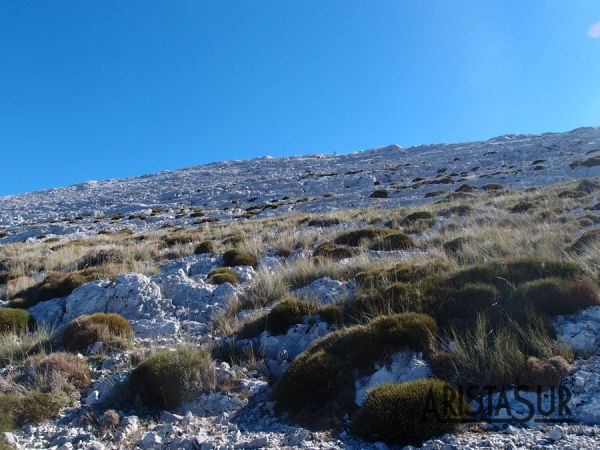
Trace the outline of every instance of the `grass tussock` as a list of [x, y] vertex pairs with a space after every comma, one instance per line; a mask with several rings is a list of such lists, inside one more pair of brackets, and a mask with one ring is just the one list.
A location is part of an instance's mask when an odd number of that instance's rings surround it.
[[69, 323], [63, 332], [62, 340], [64, 347], [70, 351], [79, 352], [84, 352], [91, 346], [98, 342], [103, 344], [102, 351], [109, 351], [117, 349], [124, 349], [130, 347], [133, 336], [133, 330], [129, 322], [120, 315], [112, 313], [95, 313], [95, 314], [78, 317]]

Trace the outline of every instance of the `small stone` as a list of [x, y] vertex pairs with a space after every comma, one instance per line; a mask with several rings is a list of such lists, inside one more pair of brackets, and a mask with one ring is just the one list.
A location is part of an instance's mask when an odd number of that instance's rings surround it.
[[559, 440], [563, 437], [563, 433], [561, 429], [557, 428], [553, 428], [547, 432], [547, 438], [553, 441], [557, 441]]
[[160, 447], [162, 443], [162, 439], [158, 434], [153, 432], [148, 432], [144, 437], [141, 443], [141, 447], [144, 449], [151, 449], [158, 448]]

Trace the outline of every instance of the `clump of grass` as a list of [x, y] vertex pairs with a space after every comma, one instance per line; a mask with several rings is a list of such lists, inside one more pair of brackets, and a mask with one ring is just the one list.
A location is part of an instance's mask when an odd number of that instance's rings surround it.
[[365, 326], [355, 326], [336, 331], [316, 341], [313, 345], [294, 360], [275, 386], [274, 395], [278, 408], [290, 412], [296, 412], [306, 408], [320, 408], [330, 401], [347, 402], [354, 394], [353, 374], [355, 369], [361, 372], [370, 371], [376, 362], [384, 362], [393, 354], [404, 350], [423, 351], [429, 347], [437, 328], [434, 320], [428, 316], [410, 313], [379, 317]]
[[510, 210], [511, 213], [524, 213], [532, 210], [536, 208], [535, 204], [532, 203], [527, 201], [521, 201], [513, 206]]
[[313, 304], [296, 299], [292, 297], [288, 297], [281, 300], [267, 313], [251, 320], [243, 324], [235, 334], [237, 339], [245, 339], [254, 338], [264, 331], [268, 331], [275, 335], [286, 333], [291, 326], [302, 322], [304, 317], [314, 311], [315, 308]]
[[97, 342], [103, 342], [103, 350], [111, 351], [110, 350], [127, 348], [129, 345], [133, 336], [133, 330], [129, 322], [120, 315], [112, 313], [98, 313], [90, 315], [79, 316], [68, 324], [63, 333], [63, 344], [68, 351], [82, 352]]
[[440, 380], [416, 380], [405, 383], [391, 383], [379, 385], [369, 391], [363, 404], [353, 417], [351, 428], [351, 432], [366, 440], [373, 442], [382, 441], [389, 444], [404, 445], [411, 444], [416, 446], [424, 440], [447, 433], [455, 432], [461, 422], [470, 418], [470, 409], [464, 398], [450, 385]]
[[45, 392], [61, 392], [70, 397], [77, 396], [79, 392], [89, 386], [91, 379], [90, 371], [87, 360], [76, 355], [68, 353], [59, 352], [47, 355], [39, 354], [31, 357], [24, 361], [20, 380], [40, 391]]
[[65, 405], [64, 399], [51, 393], [45, 393], [37, 391], [31, 391], [24, 395], [10, 394], [0, 394], [0, 431], [10, 431], [27, 423], [35, 424], [47, 421], [55, 417]]
[[422, 221], [431, 223], [435, 222], [435, 217], [431, 212], [427, 211], [417, 211], [407, 215], [400, 223], [403, 226], [410, 226]]
[[53, 272], [49, 274], [39, 283], [15, 294], [11, 306], [22, 308], [29, 308], [40, 302], [56, 298], [60, 298], [68, 296], [78, 287], [86, 283], [103, 278], [114, 278], [115, 274], [108, 265], [103, 267], [86, 269], [69, 273]]
[[167, 349], [155, 351], [131, 372], [130, 386], [134, 394], [139, 396], [143, 403], [150, 408], [163, 409], [175, 409], [184, 399], [191, 399], [206, 390], [214, 389], [214, 366], [209, 348], [189, 345], [184, 345], [173, 351]]
[[223, 262], [224, 266], [232, 267], [233, 266], [253, 266], [255, 269], [258, 263], [256, 257], [249, 253], [238, 250], [233, 249], [226, 251], [223, 255]]
[[220, 285], [225, 283], [236, 284], [240, 282], [238, 275], [235, 271], [228, 267], [224, 267], [211, 270], [208, 276], [207, 281], [212, 284]]
[[44, 327], [38, 327], [33, 332], [16, 335], [11, 333], [0, 333], [0, 367], [18, 364], [29, 356], [39, 352], [46, 352], [50, 351], [54, 340], [54, 332]]
[[577, 254], [582, 254], [592, 246], [600, 242], [600, 229], [593, 229], [582, 234], [572, 245], [568, 247], [567, 251]]
[[377, 199], [388, 198], [389, 196], [389, 194], [387, 190], [385, 189], [378, 189], [374, 191], [368, 196], [371, 198], [379, 198]]
[[357, 250], [353, 248], [350, 248], [336, 244], [332, 242], [324, 242], [315, 248], [312, 256], [319, 257], [323, 257], [328, 258], [334, 260], [339, 260], [353, 257], [357, 254]]
[[521, 285], [513, 297], [513, 301], [518, 302], [522, 302], [536, 310], [551, 316], [560, 315], [572, 314], [587, 307], [600, 304], [600, 299], [599, 290], [597, 284], [588, 278], [584, 278], [575, 280], [567, 280], [559, 278], [545, 278], [528, 282]]
[[379, 228], [358, 228], [341, 233], [334, 239], [334, 243], [340, 245], [345, 245], [355, 247], [361, 245], [361, 242], [370, 240], [388, 235], [391, 231], [389, 229]]
[[0, 334], [7, 333], [19, 334], [26, 333], [33, 325], [34, 321], [30, 314], [25, 310], [13, 308], [0, 308]]
[[213, 254], [216, 252], [215, 247], [212, 241], [204, 241], [202, 242], [201, 242], [195, 247], [194, 252], [196, 254]]
[[404, 233], [400, 232], [394, 232], [385, 236], [378, 238], [373, 242], [371, 243], [369, 248], [372, 250], [386, 251], [401, 250], [407, 250], [414, 247], [415, 243], [413, 239], [409, 236]]

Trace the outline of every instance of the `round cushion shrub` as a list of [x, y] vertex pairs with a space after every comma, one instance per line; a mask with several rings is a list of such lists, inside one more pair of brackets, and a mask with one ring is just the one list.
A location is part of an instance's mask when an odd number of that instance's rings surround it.
[[389, 229], [381, 228], [359, 228], [344, 232], [340, 234], [334, 239], [334, 243], [340, 245], [347, 245], [353, 247], [359, 246], [363, 240], [370, 240], [390, 234], [391, 231]]
[[240, 282], [238, 275], [235, 271], [228, 267], [214, 269], [209, 273], [207, 281], [212, 284], [220, 285], [225, 283], [236, 284]]
[[498, 298], [498, 291], [496, 287], [490, 284], [479, 283], [475, 284], [467, 284], [449, 293], [449, 298], [445, 299], [438, 308], [436, 316], [438, 320], [446, 322], [458, 319], [475, 319], [478, 314], [486, 311], [493, 307]]
[[470, 415], [469, 406], [452, 386], [442, 381], [430, 379], [401, 383], [381, 384], [369, 391], [362, 406], [358, 409], [353, 418], [350, 429], [352, 433], [368, 441], [374, 442], [381, 441], [394, 445], [417, 445], [427, 439], [447, 433], [455, 432], [461, 420], [467, 419]]
[[211, 381], [214, 377], [214, 366], [210, 351], [204, 347], [185, 345], [174, 351], [166, 349], [155, 351], [133, 370], [130, 377], [130, 386], [134, 394], [139, 396], [143, 403], [151, 408], [160, 409], [174, 409], [184, 400], [196, 396], [204, 390], [212, 388]]
[[335, 260], [339, 260], [349, 258], [354, 256], [357, 254], [357, 250], [353, 248], [350, 248], [339, 245], [332, 242], [324, 242], [314, 249], [313, 256], [317, 257], [321, 256]]
[[129, 322], [124, 318], [118, 314], [112, 313], [96, 313], [96, 314], [80, 316], [70, 322], [63, 332], [63, 345], [67, 350], [81, 352], [97, 342], [102, 342], [108, 349], [125, 348], [133, 336], [133, 330]]
[[418, 211], [412, 213], [408, 215], [401, 221], [401, 225], [405, 226], [412, 225], [419, 221], [429, 221], [427, 222], [435, 221], [435, 217], [431, 212], [427, 211]]
[[568, 280], [557, 278], [546, 278], [525, 283], [519, 287], [516, 296], [520, 306], [524, 304], [551, 316], [573, 314], [587, 307], [600, 304], [600, 294], [597, 284], [589, 278], [584, 278], [576, 280]]
[[291, 326], [300, 323], [302, 323], [304, 316], [309, 315], [312, 309], [313, 309], [309, 303], [290, 297], [280, 301], [272, 308], [267, 317], [266, 329], [276, 335], [286, 333]]
[[223, 255], [223, 265], [228, 267], [239, 266], [253, 266], [255, 269], [258, 263], [256, 257], [249, 253], [233, 249], [226, 251]]
[[414, 247], [415, 243], [413, 239], [409, 236], [404, 233], [400, 232], [395, 232], [386, 236], [376, 239], [370, 246], [371, 250], [387, 251], [402, 250], [407, 250]]
[[195, 247], [194, 252], [196, 254], [214, 254], [215, 252], [215, 248], [214, 244], [210, 241], [205, 241], [201, 242]]
[[0, 308], [0, 333], [26, 333], [31, 327], [33, 323], [33, 319], [30, 314], [26, 310], [14, 308]]
[[306, 409], [318, 409], [329, 402], [337, 399], [345, 392], [351, 391], [354, 387], [354, 377], [351, 368], [344, 362], [342, 358], [324, 350], [314, 352], [306, 352], [297, 357], [284, 373], [275, 385], [273, 398], [277, 403], [277, 409], [281, 411], [296, 412]]

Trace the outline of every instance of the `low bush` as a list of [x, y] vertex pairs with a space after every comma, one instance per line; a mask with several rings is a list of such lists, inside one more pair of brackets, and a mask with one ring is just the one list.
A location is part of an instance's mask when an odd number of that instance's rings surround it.
[[347, 245], [353, 247], [359, 246], [362, 241], [366, 241], [385, 236], [390, 234], [390, 230], [382, 228], [360, 228], [347, 231], [340, 234], [335, 238], [334, 243], [340, 245]]
[[212, 269], [208, 275], [207, 281], [212, 284], [220, 285], [225, 283], [236, 284], [240, 282], [239, 278], [236, 272], [232, 269], [228, 267], [221, 268]]
[[77, 263], [78, 270], [89, 269], [87, 268], [97, 267], [109, 264], [119, 264], [123, 263], [124, 259], [122, 250], [118, 249], [100, 249], [102, 250], [93, 251], [83, 256]]
[[214, 365], [208, 348], [189, 345], [179, 347], [175, 352], [167, 349], [155, 351], [133, 370], [130, 377], [130, 387], [134, 395], [138, 395], [142, 402], [148, 407], [158, 409], [175, 409], [184, 399], [191, 399], [203, 391], [212, 389], [214, 385]]
[[353, 374], [355, 370], [364, 373], [372, 370], [375, 363], [387, 361], [390, 356], [400, 351], [423, 351], [428, 349], [437, 330], [436, 322], [430, 317], [422, 314], [405, 313], [379, 317], [365, 326], [358, 325], [339, 330], [319, 339], [292, 362], [275, 386], [274, 397], [280, 409], [294, 413], [305, 408], [321, 408], [329, 401], [336, 400], [343, 404], [352, 402], [354, 394]]
[[256, 257], [249, 253], [233, 249], [226, 251], [223, 255], [223, 265], [228, 267], [239, 266], [253, 266], [255, 269], [258, 263]]
[[568, 251], [574, 253], [578, 254], [582, 254], [593, 245], [600, 243], [600, 229], [593, 229], [582, 234], [568, 249]]
[[424, 221], [431, 222], [435, 220], [434, 216], [431, 212], [427, 211], [416, 211], [404, 217], [400, 223], [403, 226], [409, 226], [414, 224], [419, 221]]
[[173, 235], [175, 236], [170, 236], [164, 239], [164, 242], [167, 247], [173, 247], [173, 246], [189, 244], [195, 241], [196, 240], [194, 236], [188, 235]]
[[357, 250], [353, 248], [350, 248], [339, 245], [332, 242], [324, 242], [315, 248], [312, 256], [319, 257], [323, 257], [335, 260], [339, 260], [349, 258], [354, 256], [357, 254]]
[[210, 241], [204, 241], [202, 242], [201, 242], [195, 247], [194, 252], [196, 254], [212, 254], [216, 253], [214, 243]]
[[385, 189], [379, 189], [377, 190], [376, 190], [369, 195], [369, 198], [380, 198], [378, 199], [384, 198], [388, 198], [389, 194], [387, 190]]
[[538, 311], [552, 316], [559, 315], [572, 314], [587, 307], [600, 304], [600, 294], [597, 284], [589, 278], [585, 278], [574, 280], [567, 280], [559, 278], [545, 278], [524, 283], [520, 286], [514, 296], [513, 302], [523, 302], [527, 305]]
[[404, 233], [400, 232], [394, 232], [385, 236], [378, 238], [368, 247], [372, 250], [388, 251], [399, 250], [407, 250], [414, 247], [415, 243], [413, 239], [409, 236]]
[[418, 380], [410, 382], [382, 384], [370, 390], [365, 399], [364, 403], [354, 415], [351, 426], [351, 432], [370, 442], [382, 441], [389, 444], [404, 445], [411, 444], [416, 446], [424, 440], [447, 433], [455, 432], [461, 421], [468, 419], [470, 415], [469, 407], [461, 395], [450, 385], [440, 380]]
[[536, 208], [536, 207], [533, 203], [526, 201], [521, 201], [510, 208], [510, 212], [513, 213], [524, 213]]
[[109, 266], [104, 266], [97, 268], [91, 268], [68, 273], [58, 272], [51, 272], [39, 283], [15, 294], [11, 306], [22, 308], [29, 308], [40, 302], [56, 298], [60, 298], [68, 296], [78, 287], [86, 283], [103, 278], [112, 278], [114, 273]]
[[55, 417], [65, 405], [64, 399], [50, 393], [44, 393], [37, 391], [33, 391], [23, 395], [5, 394], [0, 394], [0, 431], [10, 431], [27, 423], [35, 424], [47, 421]]
[[312, 219], [307, 222], [307, 226], [316, 227], [328, 227], [336, 225], [338, 225], [342, 222], [337, 218], [314, 218], [316, 219]]
[[127, 348], [133, 336], [133, 329], [127, 320], [118, 314], [111, 313], [107, 314], [103, 313], [98, 313], [90, 315], [79, 316], [68, 324], [63, 333], [63, 346], [70, 351], [83, 352], [89, 347], [97, 342], [103, 342], [103, 349], [108, 350]]
[[29, 312], [22, 309], [12, 308], [0, 308], [0, 333], [8, 333], [19, 334], [26, 333], [31, 327], [34, 321]]
[[559, 385], [562, 380], [569, 374], [572, 367], [566, 359], [561, 356], [556, 356], [546, 359], [542, 359], [534, 357], [530, 357], [518, 377], [519, 384], [524, 385], [533, 390], [539, 387], [546, 388]]
[[78, 397], [78, 392], [88, 387], [91, 381], [91, 376], [89, 366], [86, 359], [69, 353], [58, 352], [47, 355], [40, 354], [31, 357], [24, 361], [23, 366], [23, 375], [22, 380], [27, 384], [43, 392], [61, 392], [71, 397]]
[[302, 322], [304, 317], [314, 311], [314, 305], [310, 303], [298, 300], [292, 297], [282, 299], [267, 313], [245, 323], [236, 333], [237, 339], [247, 339], [256, 337], [265, 330], [270, 332], [274, 335], [285, 334], [291, 326]]
[[17, 340], [12, 333], [0, 333], [0, 368], [9, 365], [16, 365], [28, 357], [39, 352], [47, 352], [51, 350], [54, 339], [54, 334], [42, 326], [29, 333], [20, 335]]
[[444, 251], [449, 255], [453, 255], [461, 251], [465, 245], [472, 241], [467, 237], [458, 237], [444, 243], [443, 246]]

